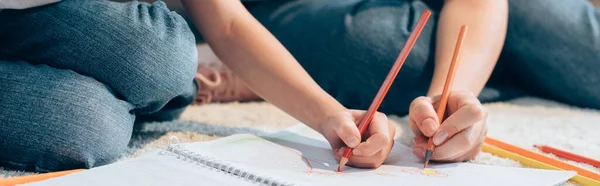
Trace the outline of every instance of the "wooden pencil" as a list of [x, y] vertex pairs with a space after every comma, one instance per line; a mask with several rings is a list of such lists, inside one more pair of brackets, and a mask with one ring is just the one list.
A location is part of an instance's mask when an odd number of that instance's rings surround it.
[[[492, 145], [485, 142], [482, 146], [481, 151], [489, 153], [503, 158], [507, 158], [518, 162], [528, 167], [535, 168], [553, 170], [565, 170], [555, 166], [518, 154], [509, 151]], [[578, 183], [582, 185], [600, 185], [600, 181], [595, 180], [581, 175], [582, 174], [578, 174], [573, 177], [570, 180]]]
[[0, 179], [0, 185], [7, 186], [11, 185], [9, 186], [20, 184], [30, 183], [44, 180], [52, 178], [58, 177], [77, 172], [83, 171], [85, 169], [73, 169], [75, 170], [70, 170], [54, 172], [39, 174], [23, 176], [17, 177]]
[[600, 161], [587, 157], [568, 152], [563, 150], [552, 147], [545, 145], [534, 145], [534, 148], [535, 147], [546, 153], [550, 153], [562, 158], [577, 162], [582, 163], [588, 164], [598, 168], [600, 168]]
[[495, 139], [490, 137], [486, 137], [485, 142], [489, 144], [513, 153], [533, 159], [559, 168], [563, 170], [569, 170], [574, 171], [581, 175], [595, 180], [600, 182], [600, 174], [595, 173], [581, 168], [561, 161], [541, 154], [512, 145]]
[[[375, 114], [388, 91], [396, 76], [400, 70], [412, 48], [431, 14], [430, 10], [424, 10], [417, 23], [414, 30], [410, 35], [407, 41], [400, 52], [399, 56], [394, 64], [391, 69], [366, 113], [361, 119], [358, 126], [359, 131], [362, 136], [370, 124]], [[339, 173], [342, 169], [348, 162], [352, 154], [353, 148], [347, 147], [344, 152], [337, 170]]]
[[[443, 121], [447, 104], [454, 79], [460, 56], [460, 54], [463, 42], [468, 29], [468, 25], [463, 25], [460, 30], [456, 45], [447, 76], [443, 90], [440, 100], [440, 103], [437, 110], [437, 114], [439, 121], [436, 128], [440, 128], [439, 127]], [[428, 163], [435, 149], [435, 146], [433, 142], [433, 138], [429, 138], [426, 151], [425, 158], [424, 168], [427, 168]]]

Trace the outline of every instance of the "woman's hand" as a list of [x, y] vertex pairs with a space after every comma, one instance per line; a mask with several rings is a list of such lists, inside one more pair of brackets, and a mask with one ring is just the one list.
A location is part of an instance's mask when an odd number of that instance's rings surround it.
[[363, 168], [377, 168], [383, 163], [388, 156], [394, 143], [395, 127], [390, 123], [385, 115], [377, 112], [363, 136], [366, 141], [361, 142], [361, 136], [357, 127], [358, 123], [367, 111], [353, 110], [344, 110], [335, 113], [327, 117], [320, 127], [320, 131], [329, 142], [332, 148], [335, 158], [339, 161], [346, 147], [353, 147], [353, 154], [347, 165]]
[[436, 129], [436, 125], [439, 121], [436, 111], [439, 104], [439, 96], [434, 98], [428, 97], [420, 97], [414, 100], [411, 104], [409, 112], [409, 120], [411, 129], [415, 135], [414, 140], [415, 145], [413, 149], [414, 154], [423, 159], [427, 148], [428, 139], [433, 137], [433, 141], [436, 146], [431, 159], [437, 161], [449, 161], [453, 162], [460, 161], [465, 161], [474, 158], [480, 151], [481, 146], [487, 133], [487, 127], [486, 122], [487, 116], [487, 112], [475, 95], [469, 92], [460, 92], [456, 91], [450, 93], [445, 118], [440, 127]]

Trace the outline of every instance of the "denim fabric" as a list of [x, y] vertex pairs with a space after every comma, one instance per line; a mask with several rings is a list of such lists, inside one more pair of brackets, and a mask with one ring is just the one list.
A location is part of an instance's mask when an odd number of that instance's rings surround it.
[[525, 1], [511, 0], [509, 4], [510, 13], [507, 37], [501, 63], [508, 69], [512, 69], [519, 87], [533, 94], [582, 107], [600, 109], [600, 8], [594, 7], [588, 0], [572, 0], [568, 1], [554, 0], [529, 0]]
[[[367, 109], [409, 35], [423, 10], [427, 9], [434, 12], [412, 50], [380, 108], [383, 113], [403, 115], [407, 114], [410, 102], [415, 98], [426, 94], [433, 74], [437, 22], [442, 1], [397, 0], [393, 1], [347, 0], [324, 1], [317, 0], [274, 1], [246, 3], [251, 13], [277, 37], [317, 82], [322, 87], [344, 105], [351, 108]], [[505, 47], [491, 78], [479, 98], [484, 102], [505, 100], [526, 94], [548, 98], [583, 107], [600, 108], [600, 53], [600, 11], [585, 0], [509, 0], [509, 24]]]
[[119, 3], [101, 0], [66, 0], [59, 3], [23, 10], [3, 10], [0, 15], [0, 102], [0, 166], [42, 172], [78, 168], [88, 168], [103, 165], [116, 160], [124, 151], [128, 144], [135, 121], [168, 120], [176, 118], [186, 106], [192, 102], [197, 88], [193, 79], [197, 66], [197, 55], [194, 38], [186, 22], [177, 14], [169, 11], [164, 2], [157, 2], [151, 5], [137, 2]]

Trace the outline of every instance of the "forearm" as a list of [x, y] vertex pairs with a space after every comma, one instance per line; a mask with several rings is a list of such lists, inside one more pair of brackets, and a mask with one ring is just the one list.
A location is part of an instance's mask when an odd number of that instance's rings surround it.
[[430, 96], [441, 95], [456, 43], [461, 25], [465, 24], [469, 26], [463, 45], [461, 54], [459, 60], [459, 64], [453, 85], [453, 90], [462, 90], [471, 92], [477, 95], [480, 93], [490, 76], [497, 61], [504, 43], [508, 18], [508, 2], [505, 0], [446, 0], [439, 19], [437, 36], [436, 51], [434, 74], [428, 94]]
[[251, 15], [239, 1], [207, 0], [183, 0], [183, 1], [200, 32], [219, 58], [257, 94], [267, 101], [277, 106], [297, 119], [315, 129], [320, 129], [316, 125], [324, 115], [345, 109], [342, 105], [321, 89], [276, 38], [271, 34], [255, 19]]

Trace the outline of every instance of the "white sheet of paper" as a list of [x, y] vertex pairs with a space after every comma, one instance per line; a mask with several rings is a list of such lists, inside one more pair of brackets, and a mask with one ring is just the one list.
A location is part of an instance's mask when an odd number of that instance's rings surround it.
[[[396, 143], [385, 164], [376, 169], [360, 169], [347, 166], [341, 173], [335, 172], [338, 162], [334, 159], [330, 146], [320, 134], [302, 124], [277, 133], [261, 136], [257, 136], [246, 134], [238, 134], [207, 142], [181, 144], [188, 150], [227, 162], [248, 172], [286, 182], [291, 182], [297, 185], [413, 185], [426, 186], [449, 185], [484, 185], [513, 186], [517, 185], [531, 186], [557, 185], [564, 182], [576, 174], [572, 171], [560, 171], [496, 166], [466, 163], [432, 164], [428, 170], [422, 170], [423, 162], [415, 157], [410, 148]], [[251, 183], [238, 178], [177, 159], [171, 156], [160, 155], [155, 151], [140, 157], [85, 171], [28, 185], [34, 186], [61, 185], [65, 186], [74, 185], [190, 185], [247, 185]]]
[[386, 162], [379, 169], [359, 169], [346, 166], [341, 174], [334, 171], [339, 163], [334, 159], [330, 146], [320, 134], [303, 125], [297, 125], [286, 130], [271, 135], [259, 137], [245, 134], [240, 134], [205, 143], [197, 143], [185, 144], [188, 149], [230, 162], [249, 171], [276, 178], [285, 181], [289, 180], [300, 185], [415, 185], [426, 186], [449, 185], [492, 185], [507, 186], [522, 185], [526, 186], [535, 185], [555, 185], [565, 182], [577, 173], [570, 171], [560, 171], [496, 166], [466, 163], [431, 164], [430, 168], [423, 170], [423, 162], [413, 155], [410, 148], [396, 142]]
[[201, 167], [197, 165], [174, 158], [170, 156], [160, 155], [158, 150], [154, 150], [139, 157], [79, 172], [56, 178], [49, 179], [44, 181], [31, 183], [24, 185], [31, 186], [104, 186], [110, 185], [114, 186], [118, 185], [127, 186], [141, 185], [146, 186], [154, 186], [177, 185], [182, 186], [213, 185], [254, 185], [249, 182], [240, 179], [227, 174]]

